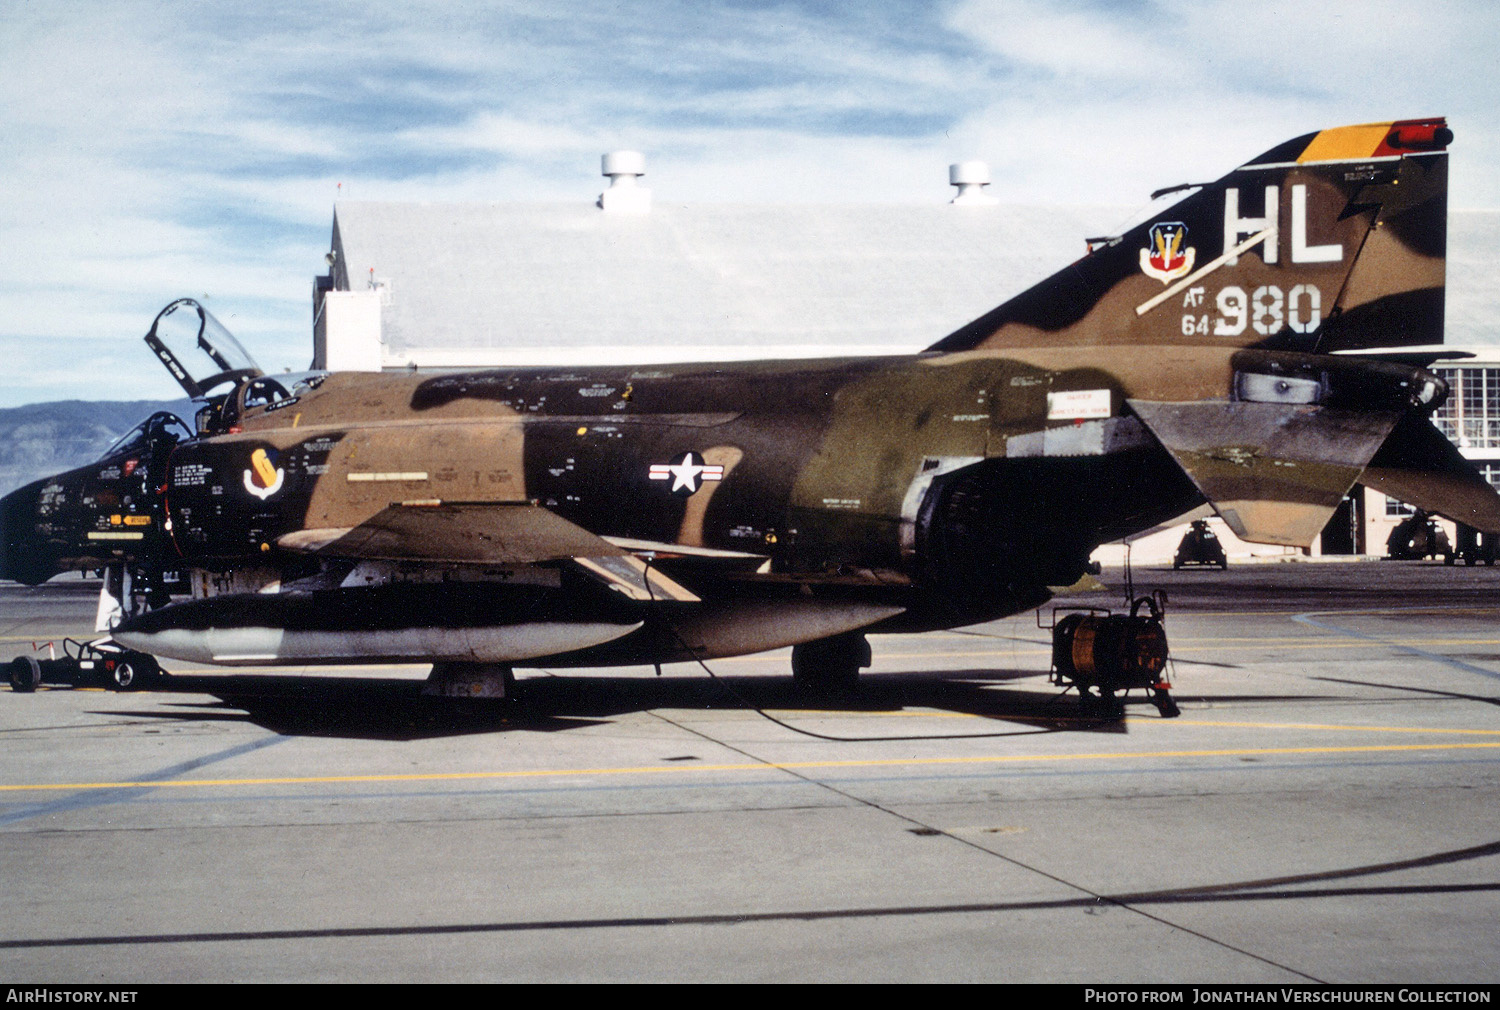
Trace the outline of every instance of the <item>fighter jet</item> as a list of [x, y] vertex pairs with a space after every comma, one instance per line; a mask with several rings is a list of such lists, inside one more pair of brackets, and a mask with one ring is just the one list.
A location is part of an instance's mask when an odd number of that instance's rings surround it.
[[[23, 487], [0, 501], [0, 576], [35, 584], [67, 569], [109, 568], [100, 613], [118, 647], [154, 657], [238, 666], [432, 662], [431, 690], [445, 695], [506, 695], [515, 664], [565, 668], [703, 660], [792, 646], [792, 675], [813, 689], [847, 688], [870, 661], [867, 633], [948, 629], [1034, 609], [1087, 572], [1091, 551], [1207, 504], [1245, 541], [1307, 546], [1356, 481], [1490, 533], [1500, 533], [1500, 498], [1428, 421], [1447, 389], [1425, 366], [1442, 357], [1447, 160], [1452, 134], [1441, 118], [1326, 129], [1276, 146], [1215, 182], [1170, 188], [1152, 216], [1119, 234], [1091, 240], [1085, 256], [914, 356], [405, 374], [329, 373], [268, 377], [202, 305], [182, 299], [161, 311], [144, 340], [201, 407], [192, 426], [158, 413], [92, 465]], [[1127, 615], [1075, 615], [1057, 625], [1054, 675], [1097, 707], [1138, 686], [1170, 712], [1161, 670], [1167, 653], [1157, 601], [1139, 600]], [[172, 603], [161, 577], [182, 572], [192, 596]], [[18, 658], [11, 681], [31, 676]]]

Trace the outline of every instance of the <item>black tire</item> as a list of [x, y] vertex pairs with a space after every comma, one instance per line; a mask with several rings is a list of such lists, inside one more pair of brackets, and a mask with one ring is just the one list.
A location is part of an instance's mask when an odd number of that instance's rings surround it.
[[129, 659], [120, 659], [109, 669], [110, 682], [113, 689], [119, 691], [132, 691], [138, 686], [138, 675], [134, 664]]
[[29, 693], [34, 692], [41, 681], [41, 669], [40, 664], [34, 657], [28, 656], [15, 657], [9, 667], [9, 680], [12, 690], [21, 693]]
[[157, 679], [159, 668], [151, 656], [138, 653], [127, 653], [118, 660], [109, 672], [110, 687], [118, 691], [132, 691], [147, 687]]
[[852, 633], [793, 646], [791, 663], [794, 682], [799, 689], [817, 693], [841, 694], [853, 691], [857, 685], [860, 668], [871, 662], [869, 645], [862, 634]]

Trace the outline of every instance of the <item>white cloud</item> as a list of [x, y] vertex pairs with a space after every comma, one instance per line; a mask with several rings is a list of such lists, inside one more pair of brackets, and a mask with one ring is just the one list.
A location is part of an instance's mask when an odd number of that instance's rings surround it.
[[1119, 15], [1118, 9], [1043, 2], [1039, 0], [973, 0], [958, 5], [949, 17], [949, 24], [1019, 67], [1062, 79], [1164, 84], [1174, 76], [1174, 68], [1182, 62], [1163, 32]]
[[954, 132], [1010, 170], [1006, 183], [1054, 202], [1090, 190], [1113, 201], [1171, 182], [1215, 176], [1282, 140], [1323, 128], [1351, 123], [1447, 114], [1455, 129], [1454, 198], [1459, 206], [1500, 206], [1500, 184], [1492, 176], [1500, 127], [1495, 118], [1500, 81], [1489, 69], [1500, 30], [1500, 10], [1487, 3], [1414, 4], [1393, 2], [1287, 4], [1278, 0], [1223, 0], [1125, 5], [1004, 0], [965, 0], [950, 11], [948, 24], [1018, 69], [1018, 80], [993, 102], [970, 112]]
[[[1453, 205], [1500, 207], [1499, 79], [1489, 62], [1500, 36], [1500, 8], [1476, 2], [1417, 5], [1391, 0], [1290, 5], [1281, 0], [1110, 3], [1021, 0], [853, 5], [834, 15], [814, 5], [532, 3], [451, 6], [351, 0], [330, 5], [218, 7], [170, 1], [0, 7], [0, 258], [0, 348], [25, 347], [29, 368], [0, 378], [0, 405], [42, 396], [97, 395], [113, 381], [155, 382], [154, 365], [133, 343], [158, 307], [181, 294], [209, 295], [249, 348], [272, 365], [305, 363], [310, 343], [309, 281], [322, 267], [333, 199], [590, 201], [599, 191], [598, 154], [614, 148], [643, 149], [657, 200], [935, 202], [947, 199], [946, 164], [973, 156], [990, 160], [1001, 198], [1018, 202], [1134, 204], [1160, 185], [1215, 176], [1287, 137], [1339, 123], [1447, 113], [1454, 128]], [[92, 351], [54, 369], [39, 359], [39, 337]]]

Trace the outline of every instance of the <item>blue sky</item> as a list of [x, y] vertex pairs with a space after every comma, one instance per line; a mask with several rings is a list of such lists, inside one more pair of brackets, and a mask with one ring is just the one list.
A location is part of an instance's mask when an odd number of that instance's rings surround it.
[[989, 160], [999, 197], [1014, 203], [1139, 205], [1156, 186], [1217, 175], [1287, 137], [1342, 123], [1446, 114], [1454, 128], [1452, 205], [1500, 209], [1500, 79], [1491, 62], [1500, 41], [1500, 6], [1487, 2], [1065, 2], [1061, 0], [934, 0], [924, 3], [741, 2], [281, 3], [44, 3], [10, 0], [0, 12], [0, 346], [7, 357], [0, 406], [60, 398], [171, 398], [176, 390], [138, 340], [157, 309], [180, 295], [202, 298], [268, 368], [306, 367], [311, 345], [310, 279], [322, 271], [334, 199], [588, 201], [599, 191], [598, 154], [618, 147], [643, 150], [658, 200], [936, 202], [947, 199], [946, 165], [966, 157]]

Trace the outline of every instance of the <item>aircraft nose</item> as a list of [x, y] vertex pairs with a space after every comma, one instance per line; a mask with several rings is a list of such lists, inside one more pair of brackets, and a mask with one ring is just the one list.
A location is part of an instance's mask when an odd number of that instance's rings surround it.
[[11, 535], [14, 525], [10, 517], [15, 493], [0, 498], [0, 579], [15, 579], [12, 573], [13, 563], [11, 559], [13, 551], [11, 543]]
[[40, 484], [33, 484], [14, 491], [0, 499], [0, 578], [34, 584], [44, 581], [55, 571], [47, 571], [48, 566], [40, 563], [29, 541], [34, 530]]

